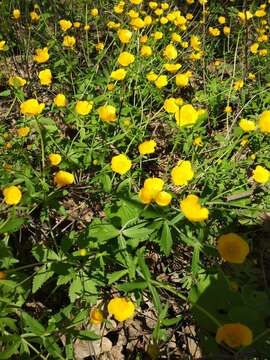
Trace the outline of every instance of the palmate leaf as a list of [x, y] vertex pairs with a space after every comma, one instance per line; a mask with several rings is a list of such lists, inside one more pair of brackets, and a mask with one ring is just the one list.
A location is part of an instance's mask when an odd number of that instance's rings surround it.
[[45, 329], [42, 324], [27, 313], [26, 312], [22, 312], [22, 317], [24, 325], [25, 330], [38, 336], [40, 336], [44, 334], [46, 330]]

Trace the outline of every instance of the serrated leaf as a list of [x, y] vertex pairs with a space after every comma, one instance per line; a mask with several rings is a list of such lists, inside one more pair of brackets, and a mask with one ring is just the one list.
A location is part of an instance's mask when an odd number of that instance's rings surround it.
[[13, 218], [9, 218], [7, 222], [3, 224], [4, 225], [0, 227], [0, 233], [10, 233], [18, 231], [23, 224], [25, 223], [26, 219], [24, 218], [15, 217]]
[[39, 289], [40, 289], [43, 284], [49, 279], [53, 276], [54, 272], [50, 270], [49, 269], [47, 265], [43, 265], [36, 274], [33, 279], [32, 288], [32, 292], [34, 293]]
[[45, 347], [49, 353], [50, 354], [51, 354], [53, 358], [62, 358], [62, 354], [61, 350], [56, 341], [57, 337], [49, 336], [51, 337], [45, 337], [43, 342]]
[[[12, 359], [12, 355], [13, 355], [18, 352], [17, 351], [21, 342], [21, 341], [20, 337], [14, 336], [9, 336], [11, 342], [11, 338], [13, 338], [15, 339], [14, 343], [6, 345], [6, 350], [0, 352], [0, 360]], [[2, 338], [1, 339], [2, 341]]]
[[76, 337], [82, 340], [96, 340], [100, 339], [100, 336], [95, 333], [94, 331], [88, 330], [81, 330]]
[[119, 280], [121, 278], [127, 274], [128, 274], [128, 269], [123, 270], [117, 271], [107, 275], [108, 281], [109, 279], [108, 284], [110, 285], [115, 282]]
[[101, 242], [109, 240], [118, 236], [119, 234], [119, 230], [112, 225], [110, 224], [97, 224], [89, 227], [89, 237], [94, 238]]
[[83, 288], [81, 280], [78, 276], [71, 284], [69, 288], [69, 294], [70, 302], [72, 303], [81, 295]]
[[146, 239], [154, 230], [155, 229], [150, 229], [145, 227], [145, 223], [144, 223], [133, 226], [127, 229], [122, 232], [124, 236], [131, 238], [137, 238], [141, 239], [145, 237]]
[[173, 243], [171, 233], [169, 226], [167, 222], [164, 222], [161, 234], [160, 244], [160, 248], [164, 253], [168, 257], [171, 252], [171, 251]]
[[42, 324], [27, 313], [26, 312], [22, 312], [22, 318], [24, 323], [24, 327], [28, 332], [33, 333], [36, 335], [40, 336], [44, 334], [46, 330], [45, 329]]

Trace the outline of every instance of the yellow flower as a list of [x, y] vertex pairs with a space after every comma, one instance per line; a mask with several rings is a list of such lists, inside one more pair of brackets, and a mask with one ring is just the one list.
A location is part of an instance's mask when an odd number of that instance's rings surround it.
[[170, 44], [168, 45], [167, 45], [163, 53], [163, 54], [167, 59], [172, 60], [176, 59], [178, 55], [177, 49], [173, 46], [175, 45]]
[[190, 39], [190, 44], [193, 49], [197, 51], [201, 50], [200, 49], [201, 42], [198, 36], [192, 35]]
[[70, 36], [66, 35], [68, 36], [64, 36], [63, 43], [64, 46], [69, 48], [73, 48], [75, 46], [76, 42], [76, 38], [74, 36]]
[[256, 129], [256, 125], [255, 125], [254, 121], [245, 119], [244, 118], [240, 120], [239, 125], [242, 130], [246, 132], [250, 132], [255, 130]]
[[121, 42], [125, 44], [129, 43], [132, 37], [132, 32], [126, 29], [119, 29], [117, 33], [118, 36]]
[[87, 24], [84, 26], [84, 30], [87, 31], [90, 29], [90, 24]]
[[243, 21], [251, 19], [253, 16], [253, 14], [249, 11], [248, 10], [243, 12], [238, 12], [238, 17]]
[[232, 111], [232, 107], [228, 105], [228, 106], [225, 107], [224, 112], [227, 113], [231, 113]]
[[118, 297], [113, 299], [112, 298], [109, 302], [108, 307], [108, 312], [113, 315], [116, 320], [119, 321], [124, 321], [134, 316], [135, 306], [132, 301], [125, 298]]
[[218, 18], [218, 22], [222, 25], [226, 23], [226, 18], [223, 16], [219, 16]]
[[98, 325], [96, 324], [101, 324], [103, 322], [104, 318], [103, 314], [101, 310], [97, 308], [93, 308], [90, 313], [90, 322], [93, 324]]
[[141, 36], [139, 41], [140, 41], [141, 44], [145, 44], [148, 40], [148, 36], [146, 35], [142, 35], [144, 36]]
[[143, 46], [142, 47], [140, 51], [141, 56], [146, 57], [148, 57], [152, 55], [152, 50], [150, 46], [145, 45]]
[[121, 81], [119, 80], [124, 80], [124, 79], [126, 76], [127, 71], [125, 69], [121, 68], [122, 69], [118, 69], [114, 71], [112, 71], [110, 76], [115, 80]]
[[255, 74], [250, 72], [248, 75], [248, 79], [251, 80], [255, 80], [256, 79], [256, 75]]
[[118, 155], [113, 157], [111, 161], [111, 169], [115, 172], [121, 175], [122, 175], [129, 171], [132, 165], [132, 163], [130, 159], [124, 154], [120, 154]]
[[142, 3], [142, 0], [130, 0], [131, 3], [135, 5], [138, 5]]
[[90, 12], [93, 17], [95, 17], [99, 15], [99, 12], [97, 8], [95, 8], [91, 9], [91, 12]]
[[36, 55], [33, 56], [34, 61], [39, 62], [37, 63], [42, 63], [46, 62], [49, 58], [50, 57], [48, 52], [48, 48], [46, 47], [44, 48], [40, 48], [35, 50]]
[[3, 40], [1, 41], [0, 42], [0, 51], [3, 51], [6, 43], [7, 42]]
[[40, 84], [42, 85], [46, 85], [46, 86], [50, 85], [52, 81], [52, 77], [51, 70], [49, 69], [45, 69], [41, 71], [40, 71], [38, 75], [38, 76], [40, 80]]
[[200, 222], [208, 219], [209, 214], [208, 209], [201, 206], [199, 201], [199, 197], [195, 196], [197, 195], [188, 195], [185, 199], [180, 202], [180, 207], [183, 213], [188, 220], [195, 222]]
[[26, 84], [26, 80], [19, 76], [12, 76], [14, 77], [10, 77], [8, 81], [9, 86], [16, 87], [22, 87]]
[[56, 95], [54, 99], [54, 104], [58, 107], [65, 107], [67, 103], [67, 101], [65, 95], [61, 93], [60, 93]]
[[103, 42], [98, 42], [100, 43], [97, 43], [95, 47], [96, 47], [96, 50], [100, 51], [104, 49], [105, 45]]
[[181, 127], [183, 126], [187, 126], [192, 125], [196, 123], [198, 119], [198, 112], [194, 108], [192, 105], [188, 104], [181, 106], [180, 110], [175, 113], [175, 117], [177, 125]]
[[115, 85], [112, 83], [108, 83], [107, 86], [108, 91], [113, 91], [115, 89]]
[[270, 171], [263, 167], [264, 166], [258, 165], [252, 173], [252, 178], [257, 182], [262, 184], [266, 184], [269, 181], [270, 177]]
[[176, 73], [182, 66], [180, 63], [174, 64], [167, 63], [163, 65], [166, 70], [172, 73]]
[[163, 38], [163, 33], [159, 31], [157, 31], [151, 35], [153, 36], [155, 40], [159, 40]]
[[186, 186], [190, 180], [192, 180], [194, 176], [194, 173], [190, 161], [181, 161], [178, 165], [173, 168], [171, 174], [174, 185], [181, 186]]
[[[149, 16], [145, 16], [145, 18], [143, 20], [144, 24], [148, 26], [152, 24], [153, 20], [151, 16], [147, 15]], [[168, 19], [162, 18], [166, 20]]]
[[259, 46], [259, 44], [257, 43], [253, 43], [250, 47], [250, 52], [254, 54], [256, 54], [258, 50]]
[[209, 30], [209, 34], [215, 37], [218, 37], [220, 34], [220, 30], [217, 28], [209, 27], [208, 32]]
[[203, 146], [202, 137], [200, 136], [198, 137], [196, 137], [193, 141], [193, 145], [196, 146], [202, 147]]
[[238, 348], [244, 346], [248, 346], [252, 343], [253, 339], [253, 334], [250, 328], [242, 324], [238, 323], [230, 323], [222, 326], [218, 328], [216, 335], [216, 341], [217, 343], [221, 343], [223, 342], [227, 345], [232, 348]]
[[163, 106], [166, 112], [171, 113], [175, 113], [179, 111], [179, 107], [177, 103], [176, 104], [176, 99], [174, 98], [170, 98], [165, 100]]
[[238, 91], [243, 88], [244, 84], [244, 82], [242, 79], [237, 81], [234, 83], [234, 90]]
[[91, 111], [93, 107], [93, 103], [88, 101], [77, 101], [75, 108], [76, 113], [83, 116], [88, 115]]
[[230, 27], [226, 26], [223, 27], [223, 32], [225, 35], [229, 35], [231, 31]]
[[138, 17], [139, 18], [135, 18], [130, 21], [130, 25], [133, 26], [133, 29], [136, 30], [142, 29], [145, 25], [145, 24], [144, 20]]
[[51, 165], [56, 166], [60, 164], [62, 160], [62, 158], [60, 154], [57, 154], [53, 153], [48, 156], [50, 157], [48, 157], [51, 164]]
[[218, 238], [217, 245], [217, 249], [222, 259], [230, 263], [240, 264], [244, 262], [246, 258], [246, 257], [249, 253], [249, 244], [238, 235], [234, 233], [229, 233], [223, 235]]
[[76, 28], [80, 28], [81, 24], [81, 23], [77, 21], [73, 23], [73, 27]]
[[25, 137], [29, 134], [30, 130], [30, 128], [28, 127], [22, 127], [17, 129], [17, 134], [18, 132], [19, 137]]
[[130, 53], [126, 51], [125, 51], [121, 53], [118, 58], [118, 62], [123, 66], [125, 66], [125, 67], [130, 65], [131, 64], [135, 61], [135, 56]]
[[14, 9], [13, 12], [13, 17], [16, 21], [17, 20], [21, 17], [21, 13], [19, 9]]
[[155, 178], [149, 178], [144, 181], [144, 185], [143, 187], [148, 193], [150, 197], [154, 200], [157, 195], [157, 194], [163, 190], [164, 182], [162, 179], [153, 177]]
[[56, 173], [54, 177], [54, 184], [58, 186], [58, 187], [62, 187], [73, 184], [74, 182], [74, 178], [73, 174], [68, 172], [64, 171], [61, 170]]
[[168, 206], [170, 203], [172, 199], [172, 197], [170, 193], [164, 191], [160, 191], [162, 192], [159, 192], [155, 198], [155, 202], [160, 206]]
[[21, 103], [20, 108], [21, 113], [27, 116], [33, 116], [37, 115], [41, 113], [45, 106], [45, 104], [43, 103], [37, 103], [39, 102], [35, 99], [29, 99]]
[[146, 141], [140, 144], [138, 148], [141, 155], [150, 154], [155, 152], [155, 148], [157, 144], [156, 143], [154, 140], [148, 140], [150, 141]]
[[270, 111], [265, 111], [260, 115], [259, 119], [259, 123], [258, 123], [260, 130], [264, 133], [270, 133]]
[[159, 76], [152, 71], [150, 71], [146, 76], [147, 80], [150, 81], [155, 81], [158, 77]]
[[35, 22], [39, 21], [40, 17], [41, 16], [34, 11], [33, 11], [29, 13], [31, 14], [30, 15], [31, 21]]
[[114, 106], [110, 105], [106, 105], [99, 107], [98, 110], [97, 109], [100, 119], [106, 122], [114, 122], [117, 118], [116, 113], [116, 109]]
[[152, 193], [147, 190], [148, 189], [142, 188], [139, 193], [139, 197], [140, 201], [144, 204], [150, 204], [153, 199], [151, 194]]
[[172, 32], [171, 39], [173, 41], [179, 43], [181, 43], [182, 39], [182, 37], [178, 34], [174, 32], [173, 34]]
[[65, 31], [69, 30], [72, 26], [72, 22], [68, 20], [62, 19], [59, 22], [59, 24], [61, 28], [61, 30], [65, 32]]
[[176, 85], [180, 87], [185, 87], [189, 85], [189, 79], [191, 75], [190, 72], [185, 72], [187, 73], [178, 73], [176, 76]]
[[22, 195], [21, 191], [20, 190], [17, 186], [11, 186], [3, 189], [4, 201], [7, 205], [16, 205], [21, 201]]
[[155, 81], [155, 83], [156, 87], [160, 88], [164, 87], [168, 84], [168, 80], [166, 75], [160, 75]]

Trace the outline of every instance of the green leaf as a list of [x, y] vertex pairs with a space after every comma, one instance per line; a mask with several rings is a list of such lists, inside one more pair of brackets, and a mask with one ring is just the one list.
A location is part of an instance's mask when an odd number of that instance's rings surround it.
[[116, 286], [120, 291], [129, 292], [133, 291], [137, 289], [145, 289], [147, 286], [147, 282], [145, 281], [134, 281], [136, 282], [132, 282], [119, 285]]
[[1, 92], [0, 93], [0, 97], [8, 97], [11, 93], [11, 91], [9, 90], [5, 90]]
[[191, 263], [192, 274], [195, 275], [198, 273], [201, 267], [200, 264], [200, 258], [201, 246], [199, 243], [193, 248], [192, 265]]
[[97, 224], [89, 227], [89, 237], [94, 238], [101, 242], [109, 240], [118, 236], [119, 234], [119, 230], [112, 225], [110, 224]]
[[32, 288], [32, 292], [34, 293], [39, 289], [40, 289], [43, 284], [49, 279], [53, 276], [54, 272], [50, 270], [49, 271], [48, 265], [43, 265], [36, 274], [33, 279]]
[[145, 224], [147, 223], [143, 223], [134, 226], [127, 229], [122, 232], [124, 236], [131, 238], [146, 238], [155, 230], [153, 229], [149, 229], [145, 227]]
[[45, 337], [43, 342], [45, 347], [49, 353], [54, 358], [62, 358], [62, 354], [61, 350], [56, 341], [57, 337], [49, 336], [50, 337]]
[[160, 242], [160, 248], [164, 253], [168, 257], [171, 252], [171, 251], [173, 243], [170, 229], [168, 224], [169, 223], [165, 221], [163, 225]]
[[14, 217], [9, 219], [8, 220], [8, 221], [4, 223], [2, 227], [0, 229], [0, 233], [10, 233], [18, 231], [23, 224], [24, 224], [26, 220], [25, 218]]
[[148, 282], [150, 282], [151, 278], [151, 274], [148, 267], [145, 262], [144, 258], [142, 254], [140, 254], [138, 258], [139, 265], [145, 280]]
[[106, 175], [102, 175], [100, 178], [101, 184], [102, 182], [103, 189], [106, 193], [110, 193], [112, 189], [112, 185], [111, 178], [110, 179], [109, 175], [105, 174]]
[[163, 318], [162, 323], [164, 326], [168, 326], [169, 327], [179, 323], [183, 317], [181, 316], [183, 315], [180, 315], [174, 318], [168, 319], [164, 319]]
[[[21, 342], [21, 341], [20, 337], [14, 336], [8, 336], [10, 337], [9, 341], [11, 341], [14, 337], [14, 342], [11, 344], [6, 345], [5, 348], [6, 350], [0, 352], [0, 360], [12, 359], [12, 355], [16, 354]], [[0, 339], [1, 340], [4, 338], [2, 337]]]
[[96, 340], [100, 339], [100, 336], [95, 333], [94, 331], [88, 330], [82, 330], [78, 332], [77, 338], [78, 338], [82, 340]]
[[27, 313], [26, 312], [22, 312], [22, 318], [24, 323], [24, 327], [26, 331], [33, 333], [38, 336], [40, 336], [44, 334], [46, 330], [45, 329], [41, 323], [32, 317]]
[[107, 277], [109, 281], [108, 280], [108, 285], [112, 285], [111, 284], [117, 281], [124, 276], [129, 273], [128, 269], [123, 270], [117, 271], [107, 275]]
[[69, 288], [69, 297], [72, 304], [81, 294], [83, 289], [83, 288], [81, 279], [78, 276], [71, 284]]

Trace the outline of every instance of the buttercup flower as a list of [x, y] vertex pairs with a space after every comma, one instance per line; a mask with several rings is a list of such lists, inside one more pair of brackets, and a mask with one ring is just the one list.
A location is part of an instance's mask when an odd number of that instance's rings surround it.
[[48, 48], [46, 47], [42, 48], [40, 48], [35, 50], [36, 55], [33, 56], [34, 61], [38, 62], [39, 63], [43, 63], [47, 61], [48, 61], [49, 57], [50, 57], [48, 52]]
[[174, 185], [180, 186], [184, 186], [188, 184], [189, 181], [193, 179], [194, 175], [190, 161], [181, 161], [178, 165], [173, 168], [171, 173]]
[[150, 204], [152, 202], [153, 198], [151, 194], [152, 193], [147, 190], [148, 189], [143, 188], [141, 189], [140, 189], [139, 193], [139, 197], [140, 201], [144, 204]]
[[127, 73], [125, 69], [118, 69], [114, 71], [113, 70], [111, 74], [111, 78], [113, 78], [115, 80], [121, 81], [122, 80], [126, 77], [126, 73]]
[[146, 57], [148, 57], [152, 55], [152, 50], [150, 46], [146, 45], [142, 46], [142, 47], [140, 51], [141, 56]]
[[60, 154], [57, 154], [53, 153], [48, 156], [50, 157], [48, 157], [51, 164], [51, 165], [55, 166], [59, 165], [62, 160], [62, 158]]
[[180, 63], [174, 64], [167, 63], [163, 65], [166, 70], [171, 73], [175, 73], [183, 66]]
[[140, 190], [139, 197], [142, 202], [146, 204], [150, 203], [152, 200], [156, 200], [155, 199], [159, 193], [163, 190], [164, 182], [162, 179], [158, 178], [149, 178], [144, 181], [144, 185], [142, 189]]
[[45, 106], [45, 104], [43, 103], [37, 103], [39, 102], [35, 99], [29, 99], [20, 104], [20, 109], [21, 113], [27, 116], [35, 116], [41, 113]]
[[180, 110], [175, 113], [175, 117], [177, 125], [181, 127], [184, 126], [194, 125], [197, 122], [198, 118], [198, 112], [197, 112], [192, 105], [188, 104], [181, 106]]
[[117, 33], [118, 36], [121, 42], [125, 44], [129, 43], [132, 37], [132, 32], [126, 29], [119, 29]]
[[40, 17], [41, 16], [34, 11], [33, 11], [29, 13], [31, 14], [30, 15], [31, 21], [35, 22], [39, 21]]
[[135, 306], [131, 300], [125, 298], [119, 297], [112, 299], [109, 301], [108, 308], [108, 312], [113, 315], [116, 320], [119, 321], [124, 321], [134, 316], [135, 308]]
[[170, 203], [172, 199], [171, 193], [170, 195], [168, 192], [162, 191], [160, 192], [159, 192], [155, 198], [155, 202], [160, 206], [168, 206]]
[[168, 83], [168, 80], [166, 75], [160, 75], [160, 77], [159, 75], [155, 81], [155, 85], [159, 88], [165, 87]]
[[246, 132], [250, 132], [255, 130], [256, 129], [256, 125], [255, 125], [254, 121], [245, 119], [241, 119], [239, 125], [242, 130]]
[[88, 101], [77, 101], [75, 108], [76, 113], [83, 116], [88, 115], [91, 111], [93, 107], [93, 103]]
[[130, 65], [131, 64], [135, 61], [135, 56], [130, 53], [126, 51], [120, 54], [118, 58], [118, 62], [123, 66], [125, 66], [125, 67]]
[[56, 173], [54, 177], [54, 184], [58, 186], [58, 187], [62, 187], [73, 184], [75, 180], [73, 174], [68, 172], [64, 171], [61, 170]]
[[95, 17], [99, 15], [99, 12], [97, 8], [95, 8], [91, 9], [91, 12], [90, 12], [93, 17]]
[[21, 17], [21, 13], [19, 9], [14, 9], [12, 15], [13, 13], [13, 17], [16, 21], [17, 20]]
[[18, 132], [19, 137], [25, 137], [29, 134], [30, 130], [30, 128], [28, 127], [22, 127], [17, 129], [17, 134]]
[[61, 28], [61, 30], [65, 32], [65, 31], [69, 30], [72, 26], [72, 22], [68, 20], [62, 19], [59, 22], [59, 24]]
[[259, 119], [259, 123], [258, 124], [261, 131], [262, 132], [268, 134], [270, 134], [270, 111], [265, 111], [260, 115]]
[[121, 175], [122, 175], [129, 171], [132, 165], [132, 163], [130, 159], [124, 154], [120, 154], [118, 155], [113, 157], [111, 161], [111, 167], [112, 171], [113, 171]]
[[181, 210], [187, 219], [194, 222], [200, 222], [208, 219], [209, 214], [208, 209], [201, 206], [199, 201], [199, 197], [195, 195], [190, 194], [184, 199], [180, 202], [180, 206]]
[[141, 155], [143, 155], [150, 154], [155, 152], [155, 148], [157, 144], [156, 143], [154, 140], [148, 140], [150, 141], [146, 141], [140, 144], [138, 148]]
[[232, 348], [238, 348], [244, 346], [248, 346], [252, 343], [253, 339], [253, 334], [250, 328], [240, 323], [230, 323], [222, 326], [218, 328], [216, 335], [216, 341], [217, 343], [221, 343], [223, 342], [227, 345]]
[[187, 73], [182, 73], [182, 74], [180, 73], [176, 75], [176, 85], [180, 87], [185, 87], [189, 85], [189, 78], [191, 77], [191, 73], [189, 72], [185, 72]]
[[265, 184], [269, 181], [270, 177], [270, 171], [263, 167], [264, 166], [258, 165], [252, 173], [252, 178], [257, 182], [261, 184]]
[[244, 262], [246, 258], [246, 257], [249, 253], [249, 244], [238, 235], [234, 233], [229, 233], [223, 235], [218, 238], [217, 245], [217, 249], [222, 259], [230, 263], [240, 264]]
[[178, 55], [177, 49], [173, 46], [175, 45], [170, 44], [168, 45], [167, 45], [163, 53], [163, 54], [167, 59], [172, 60], [176, 59]]
[[20, 190], [17, 186], [11, 186], [3, 189], [4, 201], [7, 205], [16, 205], [21, 201], [22, 195], [21, 191]]
[[50, 85], [52, 81], [52, 77], [51, 70], [49, 69], [45, 69], [41, 71], [40, 71], [38, 75], [38, 76], [40, 80], [40, 84], [42, 85], [46, 85], [46, 86]]
[[64, 35], [63, 44], [64, 46], [69, 48], [73, 48], [75, 46], [76, 42], [76, 38], [74, 36], [70, 36], [66, 35], [65, 37]]
[[166, 112], [171, 113], [175, 113], [179, 111], [179, 107], [176, 102], [176, 99], [174, 98], [170, 98], [165, 100], [163, 106]]
[[8, 81], [9, 86], [16, 87], [22, 87], [26, 84], [26, 80], [19, 76], [12, 76], [14, 77], [10, 77]]
[[104, 318], [103, 314], [101, 310], [97, 308], [93, 308], [90, 313], [90, 322], [93, 324], [98, 325], [96, 324], [101, 324], [103, 322]]
[[6, 41], [2, 40], [1, 42], [0, 40], [0, 51], [3, 51], [5, 47]]
[[116, 109], [114, 106], [110, 105], [105, 105], [98, 108], [98, 112], [100, 119], [106, 122], [114, 122], [117, 118], [116, 113]]
[[67, 103], [67, 101], [65, 95], [61, 93], [60, 93], [56, 95], [54, 99], [54, 104], [58, 107], [65, 107]]

